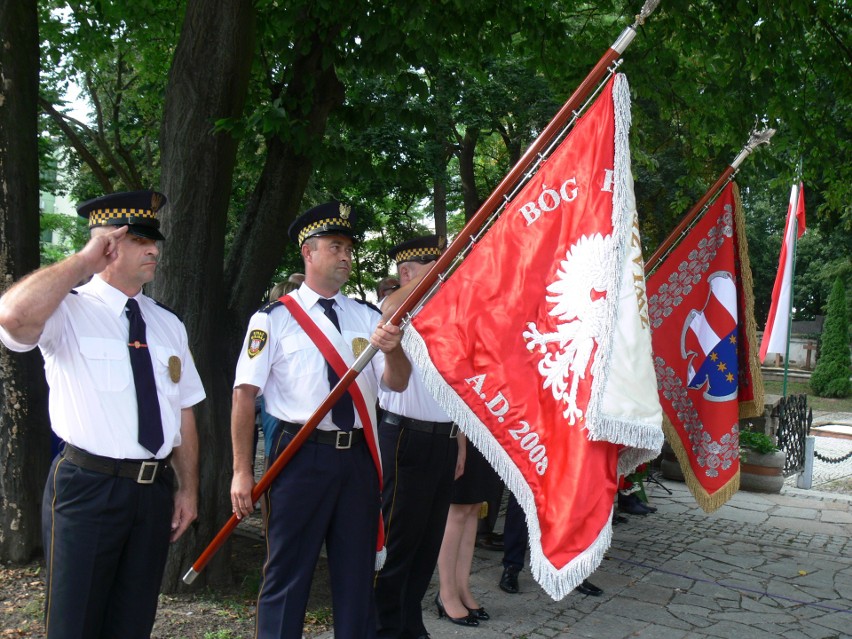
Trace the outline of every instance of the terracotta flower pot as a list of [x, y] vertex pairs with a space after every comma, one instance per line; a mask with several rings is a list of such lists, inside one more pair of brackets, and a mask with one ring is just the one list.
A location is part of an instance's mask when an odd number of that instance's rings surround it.
[[752, 492], [779, 493], [784, 483], [783, 471], [786, 455], [782, 450], [771, 453], [763, 454], [747, 449], [741, 449], [740, 489]]

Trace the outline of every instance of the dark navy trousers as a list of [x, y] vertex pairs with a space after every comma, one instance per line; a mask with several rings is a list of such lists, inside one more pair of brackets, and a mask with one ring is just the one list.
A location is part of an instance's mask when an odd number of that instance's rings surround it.
[[47, 572], [45, 619], [48, 639], [148, 639], [154, 623], [159, 591], [168, 551], [173, 504], [173, 477], [170, 471], [161, 472], [152, 484], [138, 484], [132, 479], [117, 477], [83, 469], [59, 456], [53, 461], [45, 488], [42, 510], [43, 538]]
[[[375, 613], [372, 583], [374, 574], [380, 505], [378, 475], [366, 443], [362, 441], [345, 450], [308, 440], [293, 457], [266, 493], [267, 507], [267, 557], [264, 565], [257, 612], [257, 639], [301, 639], [312, 578], [324, 542], [327, 550], [333, 605], [335, 639], [369, 639], [375, 636]], [[283, 431], [272, 454], [276, 457], [294, 437]]]
[[456, 438], [411, 430], [382, 421], [379, 426], [384, 475], [383, 508], [388, 556], [384, 567], [377, 575], [375, 584], [378, 631], [379, 638], [414, 638], [427, 634], [422, 620], [422, 602], [436, 565], [446, 523], [458, 450]]
[[523, 569], [528, 537], [528, 533], [524, 513], [513, 493], [509, 494], [503, 532], [504, 549], [503, 564], [504, 568], [513, 567], [519, 569]]

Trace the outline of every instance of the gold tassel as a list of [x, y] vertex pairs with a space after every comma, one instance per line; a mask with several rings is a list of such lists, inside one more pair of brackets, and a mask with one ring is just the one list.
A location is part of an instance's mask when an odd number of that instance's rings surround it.
[[745, 218], [738, 185], [733, 182], [733, 193], [735, 204], [734, 219], [738, 251], [740, 283], [743, 292], [745, 320], [744, 324], [747, 342], [749, 346], [749, 359], [748, 363], [753, 389], [753, 400], [739, 403], [739, 415], [740, 419], [762, 416], [764, 412], [764, 389], [759, 358], [759, 345], [756, 334], [756, 324], [754, 313], [753, 281], [748, 252], [748, 243], [745, 230]]
[[479, 514], [478, 519], [484, 519], [488, 517], [489, 505], [487, 501], [483, 501], [480, 506]]
[[723, 486], [712, 495], [705, 490], [693, 472], [689, 462], [689, 457], [677, 432], [668, 418], [664, 413], [663, 426], [664, 434], [675, 454], [684, 476], [684, 481], [700, 507], [708, 514], [714, 512], [723, 505], [740, 489], [740, 475], [739, 471]]

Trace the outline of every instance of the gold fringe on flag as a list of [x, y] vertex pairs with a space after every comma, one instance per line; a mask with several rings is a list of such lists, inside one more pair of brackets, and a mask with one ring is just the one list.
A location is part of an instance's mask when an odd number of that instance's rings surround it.
[[743, 324], [749, 349], [747, 362], [748, 374], [745, 378], [751, 380], [753, 399], [739, 403], [739, 419], [761, 416], [765, 410], [764, 391], [761, 369], [754, 311], [753, 279], [750, 264], [743, 207], [738, 185], [734, 182], [733, 191], [735, 206], [734, 218], [736, 231], [741, 288], [743, 292], [745, 320]]
[[738, 472], [723, 486], [712, 495], [705, 490], [692, 471], [687, 453], [674, 427], [668, 417], [664, 413], [663, 420], [663, 429], [666, 440], [673, 450], [682, 471], [685, 483], [703, 511], [709, 514], [716, 511], [730, 499], [740, 489], [740, 473]]

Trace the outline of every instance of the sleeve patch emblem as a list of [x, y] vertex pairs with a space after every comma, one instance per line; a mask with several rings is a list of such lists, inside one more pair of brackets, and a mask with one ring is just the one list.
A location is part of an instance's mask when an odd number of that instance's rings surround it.
[[266, 332], [261, 330], [253, 330], [250, 334], [247, 351], [248, 357], [253, 358], [259, 354], [264, 348], [268, 340], [268, 336]]

